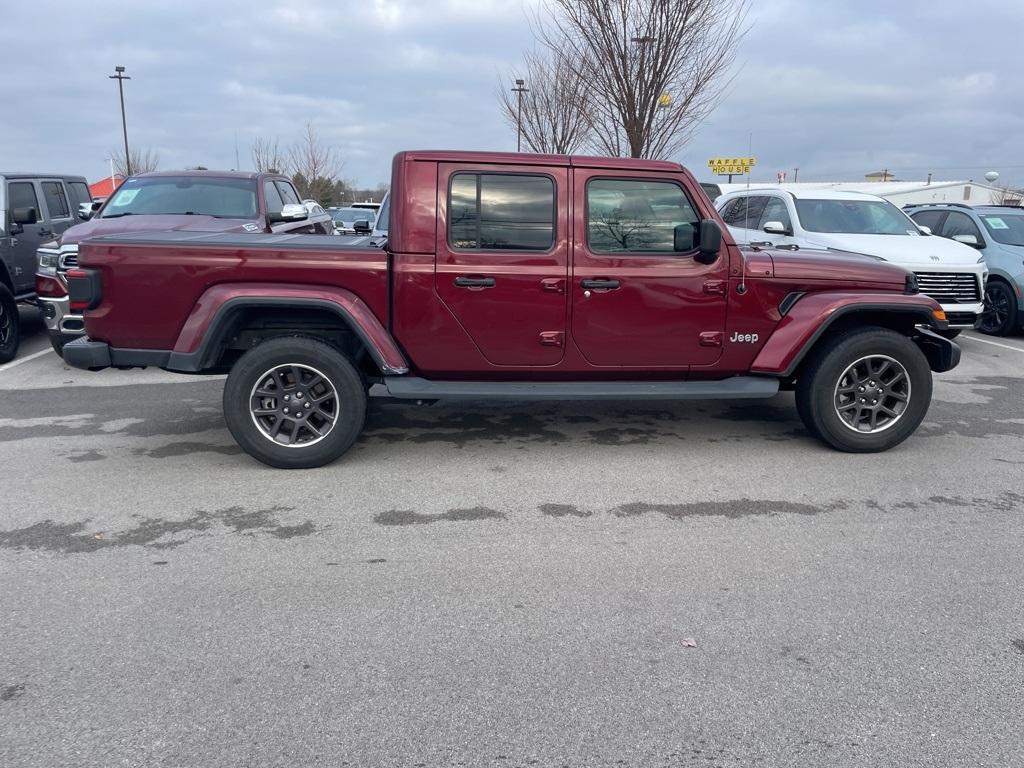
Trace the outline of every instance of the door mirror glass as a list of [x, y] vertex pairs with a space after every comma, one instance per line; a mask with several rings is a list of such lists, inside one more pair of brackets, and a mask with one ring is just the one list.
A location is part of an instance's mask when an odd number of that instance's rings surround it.
[[763, 231], [770, 234], [786, 235], [790, 235], [791, 233], [787, 227], [780, 221], [767, 221], [763, 227]]
[[12, 211], [12, 219], [14, 223], [24, 225], [37, 223], [38, 219], [37, 209], [31, 207], [26, 207], [22, 208], [14, 208]]
[[952, 239], [956, 241], [975, 248], [979, 248], [980, 244], [977, 237], [972, 234], [960, 234], [954, 236]]
[[268, 221], [272, 224], [277, 223], [302, 221], [308, 219], [308, 213], [305, 207], [301, 203], [291, 204], [285, 204], [279, 212], [268, 212], [267, 217]]
[[717, 222], [711, 219], [704, 219], [700, 223], [699, 249], [697, 259], [700, 263], [711, 264], [717, 259], [721, 248], [722, 234], [721, 229]]
[[691, 251], [695, 248], [697, 231], [695, 223], [683, 223], [674, 227], [673, 234], [673, 250], [676, 252], [686, 252]]

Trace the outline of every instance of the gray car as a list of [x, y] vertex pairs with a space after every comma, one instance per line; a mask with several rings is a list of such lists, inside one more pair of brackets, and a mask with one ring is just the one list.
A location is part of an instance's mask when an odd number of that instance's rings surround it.
[[1024, 325], [1024, 208], [1012, 206], [984, 206], [972, 207], [956, 203], [949, 204], [914, 206], [906, 211], [918, 225], [928, 227], [933, 234], [952, 239], [978, 249], [982, 254], [989, 269], [989, 275], [985, 289], [985, 309], [978, 329], [993, 335], [1007, 335], [1021, 330]]
[[0, 172], [0, 299], [0, 365], [16, 356], [20, 338], [19, 302], [34, 303], [35, 299], [36, 248], [58, 236], [80, 219], [79, 210], [92, 202], [85, 177], [55, 174]]

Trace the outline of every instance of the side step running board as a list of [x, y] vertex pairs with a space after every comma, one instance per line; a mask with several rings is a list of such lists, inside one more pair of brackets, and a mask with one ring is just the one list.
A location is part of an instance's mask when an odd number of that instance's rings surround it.
[[761, 398], [772, 397], [779, 391], [778, 379], [766, 377], [738, 376], [716, 381], [692, 381], [534, 382], [432, 381], [417, 377], [401, 376], [386, 376], [383, 384], [375, 384], [370, 391], [370, 396], [406, 399], [464, 399], [539, 400], [686, 400]]

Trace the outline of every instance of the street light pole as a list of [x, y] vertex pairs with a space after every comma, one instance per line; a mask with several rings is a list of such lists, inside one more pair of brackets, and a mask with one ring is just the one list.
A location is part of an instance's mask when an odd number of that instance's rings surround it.
[[131, 78], [125, 74], [125, 67], [119, 65], [115, 67], [115, 75], [108, 76], [110, 79], [118, 79], [124, 144], [126, 176], [132, 176], [132, 171], [128, 144], [123, 87], [123, 81]]
[[525, 88], [525, 81], [522, 79], [515, 79], [516, 87], [510, 89], [517, 94], [517, 152], [521, 152], [522, 124], [522, 98], [523, 94], [529, 92], [529, 89]]

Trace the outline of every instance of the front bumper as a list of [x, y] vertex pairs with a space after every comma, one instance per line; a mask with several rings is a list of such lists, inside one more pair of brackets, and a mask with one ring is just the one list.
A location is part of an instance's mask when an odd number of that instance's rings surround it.
[[39, 297], [39, 303], [46, 327], [53, 334], [59, 334], [70, 337], [77, 337], [85, 334], [84, 319], [82, 315], [70, 313], [70, 300], [68, 296], [60, 298]]

